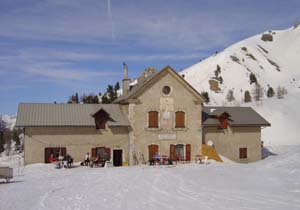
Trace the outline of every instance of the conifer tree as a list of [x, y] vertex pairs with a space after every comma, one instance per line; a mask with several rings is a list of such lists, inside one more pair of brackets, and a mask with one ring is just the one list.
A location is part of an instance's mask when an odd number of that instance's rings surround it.
[[250, 92], [247, 90], [246, 92], [245, 90], [244, 99], [245, 104], [246, 103], [251, 102], [252, 99], [251, 98]]
[[205, 98], [205, 102], [208, 103], [210, 101], [208, 92], [205, 91], [201, 93], [204, 98]]
[[251, 73], [250, 76], [250, 84], [255, 83], [257, 84], [257, 79], [255, 75], [256, 74]]
[[230, 91], [229, 89], [226, 97], [227, 101], [231, 102], [231, 101], [235, 100], [235, 99], [234, 95], [233, 90], [230, 89]]
[[267, 93], [267, 97], [269, 97], [269, 98], [274, 96], [275, 93], [272, 87], [269, 87]]

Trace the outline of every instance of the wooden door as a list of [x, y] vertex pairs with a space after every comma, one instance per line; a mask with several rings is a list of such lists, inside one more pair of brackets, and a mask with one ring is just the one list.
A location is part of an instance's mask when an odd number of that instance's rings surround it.
[[122, 156], [122, 150], [120, 149], [116, 150], [113, 150], [113, 165], [116, 166], [122, 166], [122, 161], [123, 163]]
[[186, 146], [186, 161], [190, 161], [191, 159], [191, 146], [192, 145], [188, 144]]
[[170, 147], [170, 158], [169, 156], [170, 160], [173, 160], [174, 162], [175, 158], [175, 145], [171, 144]]
[[149, 154], [148, 158], [149, 156], [149, 161], [154, 160], [154, 155], [157, 154], [158, 154], [158, 145], [149, 145], [148, 148]]

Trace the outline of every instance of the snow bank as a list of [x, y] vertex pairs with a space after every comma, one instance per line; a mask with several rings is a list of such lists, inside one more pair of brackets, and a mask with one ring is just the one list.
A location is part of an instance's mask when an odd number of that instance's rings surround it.
[[231, 209], [298, 210], [300, 205], [300, 167], [299, 163], [300, 153], [300, 146], [292, 146], [280, 147], [274, 146], [268, 149], [277, 154], [255, 163], [247, 164], [216, 163], [212, 162], [207, 165], [185, 164], [168, 167], [152, 167], [148, 166], [109, 168], [98, 168], [80, 167], [72, 169], [56, 169], [50, 164], [37, 164], [26, 166], [24, 176], [15, 177], [12, 183], [6, 184], [0, 184], [0, 210], [19, 210], [28, 209], [35, 210], [39, 209], [50, 210], [73, 210], [112, 209], [116, 210], [121, 209], [141, 209], [148, 210], [152, 209], [161, 210], [187, 209], [192, 210], [201, 209], [208, 210], [212, 209], [225, 210]]

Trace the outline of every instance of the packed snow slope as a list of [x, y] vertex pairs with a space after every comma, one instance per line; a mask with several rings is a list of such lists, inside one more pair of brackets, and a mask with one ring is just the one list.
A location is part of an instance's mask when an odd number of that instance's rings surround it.
[[11, 183], [6, 184], [0, 180], [0, 210], [22, 210], [26, 209], [35, 210], [92, 210], [97, 209], [106, 210], [130, 210], [152, 210], [179, 210], [183, 209], [194, 210], [209, 210], [213, 209], [224, 210], [232, 209], [247, 210], [251, 209], [260, 210], [299, 210], [300, 202], [300, 162], [300, 146], [274, 147], [272, 151], [278, 154], [252, 164], [222, 163], [212, 162], [208, 165], [200, 164], [185, 164], [174, 166], [139, 166], [133, 167], [99, 168], [79, 167], [71, 169], [56, 169], [50, 164], [37, 164], [26, 166], [23, 174], [14, 178]]
[[[300, 113], [297, 109], [300, 105], [300, 26], [296, 25], [286, 30], [276, 31], [268, 31], [254, 36], [239, 42], [212, 56], [180, 72], [188, 82], [200, 92], [206, 91], [209, 95], [210, 101], [209, 105], [227, 106], [232, 105], [251, 106], [271, 123], [273, 127], [265, 129], [262, 133], [262, 140], [268, 143], [268, 145], [281, 145], [300, 144], [300, 120]], [[250, 84], [250, 76], [251, 72], [255, 75], [258, 82], [264, 90], [262, 102], [244, 103], [244, 97], [245, 91], [249, 91], [253, 99], [255, 83]], [[288, 93], [283, 99], [275, 99], [278, 86], [285, 87]], [[273, 88], [275, 92], [274, 98], [267, 98], [266, 94], [269, 87]], [[234, 101], [228, 102], [226, 98], [229, 90], [233, 90]]]

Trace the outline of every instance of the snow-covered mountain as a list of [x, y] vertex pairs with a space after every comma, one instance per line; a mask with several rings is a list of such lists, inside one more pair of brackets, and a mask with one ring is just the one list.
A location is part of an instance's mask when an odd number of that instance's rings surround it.
[[[251, 94], [255, 85], [253, 82], [250, 86], [250, 74], [252, 73], [256, 76], [258, 83], [264, 88], [265, 94], [269, 86], [276, 91], [279, 86], [285, 87], [289, 94], [293, 94], [300, 93], [300, 26], [295, 26], [286, 30], [276, 31], [269, 31], [262, 34], [256, 35], [245, 40], [239, 42], [229, 47], [223, 51], [212, 56], [180, 72], [190, 84], [194, 86], [200, 92], [204, 91], [208, 92], [212, 105], [218, 105], [227, 104], [226, 96], [229, 90], [233, 90], [234, 96], [236, 100], [235, 103], [243, 103], [244, 93], [247, 89]], [[214, 72], [219, 69], [218, 73]]]
[[[276, 31], [269, 31], [262, 33], [241, 41], [210, 57], [180, 72], [188, 82], [196, 88], [200, 92], [206, 91], [209, 95], [210, 101], [209, 105], [223, 105], [228, 106], [232, 105], [251, 106], [269, 121], [271, 122], [272, 126], [262, 131], [262, 140], [269, 145], [279, 145], [300, 144], [300, 133], [298, 129], [300, 128], [300, 113], [298, 109], [300, 102], [300, 26], [296, 25], [286, 30]], [[262, 100], [258, 102], [244, 103], [244, 97], [245, 91], [249, 91], [252, 96], [254, 95], [255, 83], [250, 84], [250, 73], [255, 75], [264, 92]], [[284, 87], [288, 93], [283, 99], [277, 99], [276, 94], [278, 86]], [[266, 94], [269, 87], [273, 88], [275, 92], [275, 96], [271, 98], [267, 98]], [[226, 99], [229, 90], [233, 90], [234, 101], [230, 102]]]

